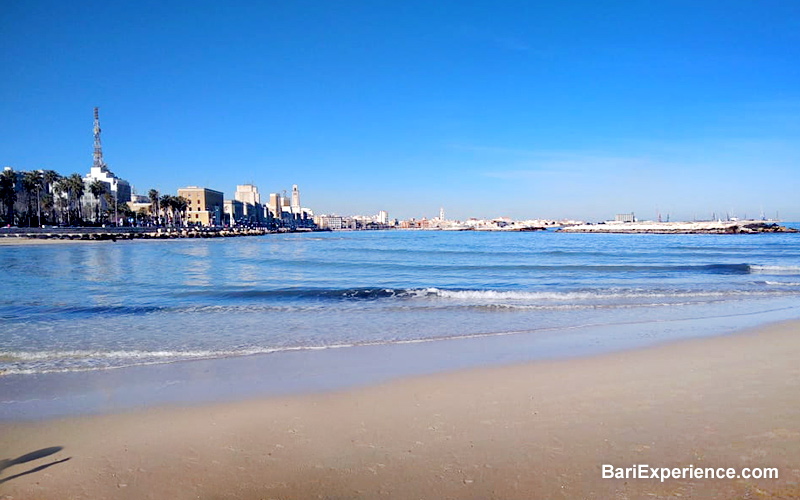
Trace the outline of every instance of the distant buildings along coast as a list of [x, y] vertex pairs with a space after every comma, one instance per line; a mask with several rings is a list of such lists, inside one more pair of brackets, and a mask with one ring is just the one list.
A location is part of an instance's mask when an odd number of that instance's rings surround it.
[[0, 221], [4, 226], [37, 227], [46, 225], [97, 226], [103, 225], [136, 226], [244, 226], [277, 229], [312, 229], [316, 227], [313, 210], [301, 206], [299, 186], [293, 184], [291, 198], [276, 192], [269, 195], [269, 204], [263, 204], [258, 188], [252, 184], [238, 184], [233, 199], [225, 199], [223, 192], [209, 187], [189, 186], [179, 188], [175, 195], [163, 194], [152, 188], [146, 194], [136, 193], [131, 184], [111, 171], [104, 159], [102, 148], [99, 108], [95, 107], [93, 117], [93, 161], [88, 173], [82, 176], [76, 173], [66, 176], [52, 170], [17, 171], [7, 166], [0, 176], [0, 203], [3, 209], [0, 215]]

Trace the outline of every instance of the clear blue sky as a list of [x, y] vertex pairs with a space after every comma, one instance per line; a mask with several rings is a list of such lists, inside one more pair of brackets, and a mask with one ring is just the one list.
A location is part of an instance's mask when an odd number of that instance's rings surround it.
[[201, 185], [224, 191], [231, 198], [237, 183], [255, 182], [264, 194], [300, 185], [303, 203], [318, 212], [371, 214], [386, 208], [392, 217], [434, 217], [442, 205], [450, 218], [494, 216], [603, 219], [634, 210], [640, 218], [654, 218], [657, 209], [673, 218], [709, 217], [711, 212], [758, 216], [761, 210], [788, 220], [800, 217], [800, 1], [478, 1], [90, 2], [4, 0], [0, 4], [0, 163], [18, 169], [53, 168], [63, 173], [88, 172], [92, 155], [92, 107], [100, 106], [105, 158], [111, 169], [144, 193], [152, 186], [169, 193], [184, 185]]

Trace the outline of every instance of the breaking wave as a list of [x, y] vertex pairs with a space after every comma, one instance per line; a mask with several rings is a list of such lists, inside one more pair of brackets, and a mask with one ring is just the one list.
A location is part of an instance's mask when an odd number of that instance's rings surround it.
[[513, 290], [471, 289], [464, 290], [428, 287], [426, 288], [363, 288], [341, 289], [254, 290], [202, 293], [207, 296], [217, 296], [221, 298], [260, 299], [298, 298], [315, 299], [361, 300], [398, 299], [413, 299], [428, 298], [489, 301], [505, 300], [526, 301], [562, 301], [623, 298], [700, 297], [719, 297], [743, 295], [761, 295], [770, 292], [754, 290], [708, 291], [696, 290], [610, 289], [596, 289], [581, 291], [535, 291]]
[[800, 266], [789, 266], [767, 265], [749, 265], [749, 272], [756, 274], [788, 275], [795, 275], [800, 274]]

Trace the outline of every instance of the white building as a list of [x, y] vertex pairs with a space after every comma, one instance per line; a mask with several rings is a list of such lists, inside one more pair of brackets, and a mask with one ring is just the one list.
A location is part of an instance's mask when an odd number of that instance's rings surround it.
[[297, 184], [294, 184], [292, 188], [291, 203], [290, 209], [293, 214], [301, 214], [301, 210], [300, 197], [299, 189]]
[[341, 230], [345, 225], [343, 217], [334, 215], [322, 215], [314, 218], [316, 225], [321, 229]]
[[241, 216], [237, 208], [230, 204], [231, 212], [234, 221], [238, 221], [242, 218], [245, 218], [251, 222], [262, 222], [267, 219], [264, 216], [264, 210], [261, 204], [260, 194], [257, 187], [252, 184], [247, 184], [243, 185], [237, 185], [233, 200], [228, 201], [236, 201], [241, 203]]
[[237, 185], [235, 194], [234, 199], [240, 201], [244, 203], [248, 203], [252, 205], [256, 205], [261, 203], [260, 195], [256, 186], [251, 184], [246, 184], [244, 185]]
[[636, 222], [635, 214], [632, 211], [631, 213], [621, 214], [616, 214], [615, 217], [615, 221], [618, 222], [622, 222], [629, 223]]

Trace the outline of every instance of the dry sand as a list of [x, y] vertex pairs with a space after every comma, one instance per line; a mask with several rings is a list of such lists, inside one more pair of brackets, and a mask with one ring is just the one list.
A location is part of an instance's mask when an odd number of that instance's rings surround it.
[[[34, 423], [0, 423], [0, 461], [58, 445], [62, 451], [45, 450], [24, 463], [0, 462], [0, 493], [17, 499], [116, 498], [211, 498], [520, 498], [799, 498], [800, 490], [800, 323], [794, 321], [732, 336], [689, 341], [597, 357], [481, 369], [402, 380], [365, 389], [188, 408], [160, 408], [115, 415], [80, 417]], [[601, 480], [601, 464], [628, 466], [639, 463], [662, 467], [778, 467], [779, 480]]]

